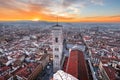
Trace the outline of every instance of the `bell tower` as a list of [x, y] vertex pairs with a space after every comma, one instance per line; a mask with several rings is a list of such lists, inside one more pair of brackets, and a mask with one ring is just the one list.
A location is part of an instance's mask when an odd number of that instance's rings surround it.
[[52, 29], [52, 38], [53, 52], [53, 71], [56, 72], [56, 71], [61, 69], [61, 62], [63, 61], [61, 61], [63, 54], [63, 33], [62, 29], [63, 27], [62, 26], [57, 24], [58, 25], [53, 26]]

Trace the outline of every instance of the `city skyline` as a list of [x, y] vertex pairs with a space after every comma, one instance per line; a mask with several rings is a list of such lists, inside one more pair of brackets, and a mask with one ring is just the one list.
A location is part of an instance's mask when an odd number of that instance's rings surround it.
[[0, 0], [0, 11], [1, 9], [0, 16], [0, 21], [15, 21], [22, 20], [41, 21], [49, 21], [53, 22], [57, 21], [57, 16], [59, 22], [120, 22], [120, 9], [119, 11], [120, 5], [119, 6], [120, 1], [118, 0], [83, 0], [48, 0], [4, 0], [6, 1]]

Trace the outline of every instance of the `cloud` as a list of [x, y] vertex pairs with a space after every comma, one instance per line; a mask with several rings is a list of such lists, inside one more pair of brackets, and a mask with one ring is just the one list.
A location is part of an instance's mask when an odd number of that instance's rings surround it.
[[[103, 4], [103, 0], [52, 0], [54, 1], [50, 2], [49, 1], [50, 5], [46, 5], [44, 6], [47, 10], [48, 8], [49, 13], [45, 12], [43, 12], [51, 15], [66, 17], [76, 17], [80, 16], [81, 12], [81, 8], [82, 9], [89, 6], [90, 5], [97, 5], [101, 6]], [[43, 2], [44, 4], [44, 1]]]
[[93, 3], [97, 5], [103, 5], [103, 3], [104, 5], [103, 0], [90, 0], [92, 4]]
[[16, 0], [4, 0], [6, 1], [0, 0], [0, 7], [3, 8], [15, 10], [20, 10], [18, 9], [23, 10], [27, 10], [28, 8], [26, 4], [21, 2], [19, 2]]
[[[10, 13], [11, 11], [11, 15], [15, 13], [20, 14], [21, 14], [22, 16], [23, 12], [27, 14], [37, 15], [41, 14], [55, 16], [63, 17], [68, 18], [73, 18], [80, 17], [81, 12], [81, 8], [82, 9], [89, 6], [90, 5], [101, 5], [103, 4], [103, 0], [0, 0], [0, 9], [5, 9], [7, 11], [7, 9]], [[3, 13], [4, 13], [4, 11], [0, 12]], [[9, 13], [5, 13], [7, 14]]]

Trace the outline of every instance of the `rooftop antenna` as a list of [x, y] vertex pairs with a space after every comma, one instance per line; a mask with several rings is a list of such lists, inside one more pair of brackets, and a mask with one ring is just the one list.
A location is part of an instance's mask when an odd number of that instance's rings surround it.
[[[57, 18], [57, 22], [56, 24], [58, 27], [59, 23], [59, 15], [58, 14], [60, 13], [57, 13], [56, 18]], [[57, 0], [57, 4], [60, 4], [59, 3], [59, 0]], [[58, 9], [61, 7], [58, 5]], [[60, 11], [58, 11], [58, 12], [59, 12]]]
[[58, 14], [57, 16], [57, 21], [56, 25], [58, 26], [58, 22], [59, 24], [58, 19]]
[[[56, 15], [57, 21], [56, 25], [58, 26], [58, 12]], [[58, 2], [58, 1], [57, 0], [57, 2]]]
[[[56, 25], [59, 26], [59, 11], [57, 11], [57, 13], [55, 17], [56, 17]], [[57, 9], [59, 10], [59, 8], [60, 10], [63, 3], [63, 0], [61, 3], [61, 0], [57, 0], [57, 4], [59, 4], [59, 1], [61, 5], [58, 5]]]

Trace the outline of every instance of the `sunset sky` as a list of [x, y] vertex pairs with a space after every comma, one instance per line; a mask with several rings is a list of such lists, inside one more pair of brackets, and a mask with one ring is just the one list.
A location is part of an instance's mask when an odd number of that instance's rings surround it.
[[0, 21], [11, 21], [24, 20], [28, 20], [39, 21], [37, 20], [44, 21], [57, 21], [57, 17], [58, 17], [58, 21], [67, 22], [120, 22], [120, 0], [0, 0]]

